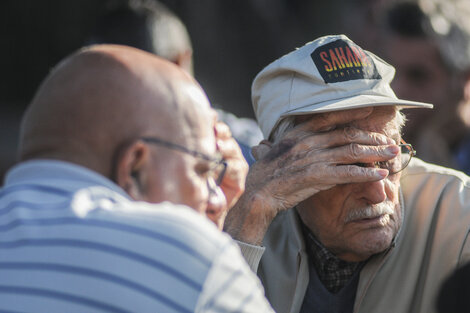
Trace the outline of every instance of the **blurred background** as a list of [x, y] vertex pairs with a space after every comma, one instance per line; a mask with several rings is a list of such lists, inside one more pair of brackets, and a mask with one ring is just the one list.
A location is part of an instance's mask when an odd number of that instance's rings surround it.
[[[206, 92], [213, 105], [232, 113], [239, 117], [254, 118], [250, 97], [251, 81], [261, 69], [282, 55], [322, 35], [344, 33], [365, 49], [375, 52], [387, 59], [388, 55], [383, 54], [384, 40], [389, 20], [387, 10], [398, 1], [391, 0], [181, 0], [160, 0], [166, 7], [179, 17], [186, 27], [192, 42], [194, 69], [194, 75]], [[41, 81], [58, 61], [87, 43], [96, 29], [99, 20], [111, 10], [133, 1], [120, 0], [1, 0], [0, 5], [0, 35], [2, 39], [0, 54], [0, 64], [2, 71], [0, 86], [0, 184], [6, 169], [14, 164], [21, 116]], [[440, 11], [428, 4], [437, 2], [429, 0], [425, 2], [425, 11]], [[411, 14], [397, 24], [405, 23], [409, 19], [420, 20]], [[460, 1], [446, 0], [452, 3]], [[423, 73], [413, 73], [418, 76]]]

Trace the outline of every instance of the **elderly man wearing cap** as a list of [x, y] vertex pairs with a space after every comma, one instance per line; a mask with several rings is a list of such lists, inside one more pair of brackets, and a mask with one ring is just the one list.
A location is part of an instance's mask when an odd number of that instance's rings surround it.
[[266, 139], [254, 151], [258, 161], [251, 167], [247, 180], [245, 193], [228, 215], [225, 229], [240, 242], [243, 253], [264, 284], [267, 296], [277, 312], [432, 312], [437, 291], [443, 278], [460, 264], [470, 259], [470, 241], [468, 237], [470, 225], [470, 179], [462, 173], [425, 163], [416, 158], [412, 147], [401, 140], [400, 130], [405, 120], [400, 111], [402, 107], [431, 108], [430, 104], [397, 99], [389, 85], [394, 75], [394, 69], [378, 57], [362, 49], [343, 35], [320, 38], [277, 60], [260, 72], [253, 84], [253, 102], [258, 121]]

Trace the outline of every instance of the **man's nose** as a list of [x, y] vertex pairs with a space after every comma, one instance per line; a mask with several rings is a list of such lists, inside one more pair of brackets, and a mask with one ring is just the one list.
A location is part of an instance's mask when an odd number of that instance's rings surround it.
[[207, 206], [206, 216], [217, 225], [219, 229], [222, 229], [226, 214], [227, 214], [227, 204], [225, 196], [222, 191], [222, 189], [218, 186], [213, 181], [208, 183], [208, 192], [209, 190]]
[[387, 199], [387, 195], [385, 187], [385, 180], [377, 181], [357, 184], [354, 191], [357, 197], [363, 200], [369, 205], [381, 203]]

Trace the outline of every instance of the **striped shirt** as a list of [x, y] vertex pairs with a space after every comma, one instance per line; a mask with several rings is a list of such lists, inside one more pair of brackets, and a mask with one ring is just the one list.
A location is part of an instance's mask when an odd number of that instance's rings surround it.
[[39, 160], [21, 163], [8, 173], [4, 187], [0, 191], [0, 312], [244, 312], [272, 312], [258, 280], [245, 263], [236, 244], [225, 234], [220, 233], [212, 223], [189, 208], [168, 203], [152, 204], [132, 201], [121, 189], [103, 176], [82, 167], [68, 163], [56, 161]]

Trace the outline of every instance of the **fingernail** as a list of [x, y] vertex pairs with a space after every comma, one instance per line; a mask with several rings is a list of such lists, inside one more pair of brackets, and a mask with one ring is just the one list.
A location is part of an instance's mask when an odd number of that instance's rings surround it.
[[394, 156], [398, 154], [399, 152], [399, 147], [396, 145], [391, 145], [386, 148], [386, 153], [391, 156]]
[[384, 169], [377, 169], [375, 173], [378, 178], [382, 179], [388, 176], [389, 172], [388, 170]]

